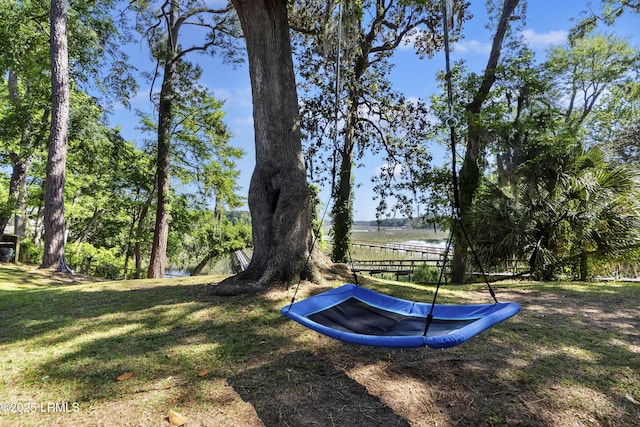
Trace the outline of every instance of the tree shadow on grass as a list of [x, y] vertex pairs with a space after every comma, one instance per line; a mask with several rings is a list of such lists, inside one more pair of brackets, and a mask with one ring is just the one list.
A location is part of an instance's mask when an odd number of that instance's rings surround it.
[[238, 375], [229, 378], [228, 382], [245, 401], [251, 403], [265, 426], [347, 426], [351, 427], [390, 426], [409, 426], [407, 422], [376, 397], [368, 393], [367, 389], [327, 362], [310, 351], [295, 351], [263, 366], [245, 371]]
[[[286, 320], [266, 301], [248, 297], [217, 298], [207, 295], [206, 285], [156, 286], [139, 289], [109, 289], [73, 287], [12, 291], [0, 291], [0, 312], [6, 310], [7, 315], [0, 326], [0, 345], [5, 349], [0, 355], [0, 359], [17, 367], [26, 364], [14, 381], [70, 401], [87, 402], [150, 391], [175, 388], [180, 390], [177, 394], [187, 399], [200, 385], [199, 370], [210, 369], [210, 377], [225, 378], [229, 364], [234, 370], [244, 361], [255, 357], [256, 347], [266, 352], [273, 352], [289, 344], [288, 337], [278, 331]], [[136, 375], [124, 383], [117, 382], [115, 378], [129, 370]]]
[[[638, 398], [640, 308], [633, 293], [598, 288], [593, 294], [554, 289], [511, 291], [509, 297], [522, 304], [522, 313], [456, 348], [444, 352], [425, 349], [385, 349], [342, 344], [320, 336], [308, 341], [309, 331], [281, 316], [277, 309], [282, 302], [254, 296], [224, 298], [208, 296], [205, 285], [173, 285], [100, 285], [89, 288], [71, 286], [0, 292], [0, 347], [0, 363], [11, 353], [31, 363], [19, 373], [8, 364], [8, 386], [18, 385], [21, 392], [39, 391], [38, 398], [103, 403], [118, 399], [131, 406], [158, 392], [159, 407], [213, 407], [237, 421], [237, 414], [224, 403], [215, 406], [216, 396], [222, 395], [249, 403], [265, 425], [434, 425], [504, 425], [507, 419], [520, 421], [522, 426], [571, 425], [636, 425], [640, 411], [625, 395]], [[127, 371], [136, 372], [134, 377], [122, 383], [115, 377]], [[206, 378], [197, 377], [201, 368], [212, 371]], [[297, 350], [302, 342], [310, 343], [303, 351]]]
[[[599, 292], [592, 295], [556, 291], [519, 293], [511, 291], [511, 296], [523, 306], [521, 313], [457, 347], [439, 351], [424, 349], [415, 350], [368, 348], [344, 344], [331, 354], [332, 364], [348, 372], [351, 377], [383, 400], [398, 413], [404, 416], [402, 396], [408, 396], [427, 414], [431, 414], [439, 424], [472, 426], [513, 424], [523, 426], [574, 425], [639, 426], [640, 408], [627, 396], [636, 397], [640, 364], [637, 350], [640, 344], [640, 306], [614, 292]], [[413, 425], [420, 425], [421, 419], [414, 409], [405, 418]]]
[[[283, 348], [295, 347], [292, 341], [299, 331], [277, 310], [283, 302], [257, 296], [215, 297], [207, 293], [206, 285], [157, 285], [139, 288], [133, 283], [130, 288], [107, 283], [88, 288], [72, 286], [0, 291], [0, 308], [11, 310], [0, 330], [8, 332], [0, 342], [14, 357], [28, 358], [30, 351], [37, 355], [28, 366], [20, 369], [10, 381], [20, 385], [19, 392], [32, 392], [40, 400], [54, 399], [80, 403], [82, 408], [111, 401], [136, 402], [155, 396], [162, 400], [161, 407], [190, 407], [211, 404], [211, 397], [224, 382], [254, 408], [265, 425], [281, 425], [408, 426], [407, 422], [360, 385], [311, 351], [297, 351], [278, 357]], [[126, 372], [134, 372], [134, 376], [124, 381], [117, 381], [116, 377]], [[210, 373], [199, 378], [198, 373], [206, 369]]]
[[[207, 306], [223, 305], [226, 310], [241, 309], [252, 303], [248, 298], [217, 298], [209, 296], [207, 292], [207, 285], [196, 284], [184, 285], [158, 285], [139, 288], [136, 284], [122, 285], [116, 282], [104, 282], [105, 289], [95, 288], [103, 284], [94, 285], [88, 290], [81, 285], [63, 286], [45, 286], [34, 288], [14, 290], [0, 290], [0, 312], [4, 321], [0, 324], [0, 344], [28, 339], [75, 325], [78, 321], [106, 316], [129, 316], [149, 310], [166, 310], [166, 307], [178, 304], [194, 304], [187, 310], [197, 310]], [[162, 316], [147, 316], [149, 327], [154, 327], [153, 320]], [[75, 330], [69, 335], [78, 335], [83, 332]], [[118, 318], [112, 321], [118, 324]]]

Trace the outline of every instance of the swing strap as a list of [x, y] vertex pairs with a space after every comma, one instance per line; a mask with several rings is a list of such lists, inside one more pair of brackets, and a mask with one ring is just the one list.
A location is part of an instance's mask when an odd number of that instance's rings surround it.
[[424, 336], [426, 337], [430, 326], [433, 320], [433, 313], [435, 306], [439, 289], [441, 285], [448, 260], [448, 256], [451, 248], [456, 225], [459, 226], [470, 248], [475, 261], [479, 267], [483, 276], [484, 280], [495, 303], [498, 303], [495, 293], [488, 280], [487, 276], [467, 233], [462, 222], [456, 160], [456, 137], [453, 100], [452, 75], [450, 61], [449, 30], [449, 20], [452, 19], [453, 7], [453, 0], [441, 0], [443, 19], [443, 28], [445, 60], [445, 74], [447, 93], [448, 116], [446, 124], [449, 128], [450, 134], [450, 140], [452, 171], [453, 201], [452, 213], [454, 220], [443, 258], [440, 274], [429, 313], [426, 318]]

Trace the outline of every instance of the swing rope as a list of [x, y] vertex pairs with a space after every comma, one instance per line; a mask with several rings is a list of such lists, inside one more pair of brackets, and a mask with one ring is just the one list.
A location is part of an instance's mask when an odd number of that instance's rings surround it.
[[[485, 280], [496, 303], [481, 305], [438, 305], [434, 320], [434, 309], [438, 291], [443, 279], [450, 249], [453, 243], [455, 225], [459, 224], [472, 250], [472, 246], [468, 236], [462, 227], [455, 161], [455, 136], [450, 68], [449, 63], [447, 16], [452, 16], [444, 11], [445, 23], [449, 107], [450, 119], [448, 123], [452, 136], [453, 176], [454, 198], [453, 206], [454, 218], [437, 287], [432, 304], [416, 302], [396, 298], [358, 286], [355, 272], [356, 284], [347, 284], [295, 303], [295, 296], [300, 286], [300, 281], [290, 304], [280, 309], [283, 315], [315, 331], [335, 339], [356, 344], [393, 348], [413, 348], [418, 347], [447, 348], [461, 344], [474, 336], [519, 312], [520, 308], [517, 303], [498, 303], [485, 275]], [[336, 110], [336, 139], [339, 114]], [[430, 325], [432, 325], [431, 336], [426, 336]], [[428, 313], [425, 325], [423, 317]], [[340, 100], [336, 94], [336, 104]], [[450, 1], [447, 6], [453, 7]], [[336, 83], [337, 92], [340, 86]]]
[[453, 203], [452, 210], [453, 222], [450, 234], [445, 250], [438, 282], [434, 294], [429, 314], [427, 315], [423, 337], [426, 337], [430, 326], [433, 320], [433, 314], [438, 294], [444, 275], [455, 232], [455, 227], [459, 226], [468, 244], [476, 263], [479, 267], [485, 282], [495, 303], [498, 303], [495, 293], [491, 286], [477, 254], [464, 227], [462, 221], [456, 160], [456, 136], [453, 99], [453, 95], [452, 74], [450, 62], [449, 27], [449, 20], [452, 19], [453, 7], [453, 0], [441, 0], [443, 19], [443, 29], [445, 61], [445, 76], [447, 92], [447, 101], [448, 113], [446, 121], [450, 134], [450, 142], [452, 169]]
[[[453, 0], [441, 0], [443, 19], [444, 47], [448, 113], [446, 123], [449, 128], [452, 168], [453, 203], [452, 208], [453, 223], [451, 231], [442, 260], [442, 264], [437, 285], [434, 294], [429, 313], [426, 318], [424, 333], [425, 338], [433, 319], [433, 314], [439, 291], [443, 281], [455, 233], [455, 227], [458, 226], [464, 235], [476, 263], [479, 267], [484, 280], [495, 303], [499, 303], [497, 298], [462, 222], [456, 159], [456, 137], [453, 98], [452, 74], [450, 62], [449, 27], [449, 21], [452, 17], [453, 11]], [[341, 58], [340, 51], [342, 44], [342, 24], [343, 20], [342, 1], [338, 1], [338, 27], [336, 57], [335, 110], [334, 119], [335, 131], [333, 137], [334, 146], [337, 146], [339, 115], [341, 76]], [[305, 270], [310, 261], [318, 236], [314, 236], [305, 264]], [[289, 306], [289, 311], [295, 300], [301, 284], [301, 278], [297, 284]], [[323, 222], [327, 212], [328, 204], [327, 202], [321, 221]], [[355, 284], [358, 285], [357, 272], [353, 272]], [[350, 250], [348, 252], [350, 263], [353, 266]]]
[[[338, 27], [336, 57], [336, 73], [335, 96], [335, 107], [334, 124], [335, 128], [334, 135], [334, 148], [337, 147], [339, 117], [341, 101], [340, 102], [341, 80], [341, 51], [343, 35], [343, 6], [341, 0], [338, 3]], [[357, 274], [353, 268], [353, 261], [350, 249], [348, 245], [347, 250], [347, 255], [352, 272], [353, 273], [354, 283], [359, 286]], [[351, 198], [348, 198], [346, 208], [348, 212], [351, 210]], [[332, 192], [337, 187], [332, 184]], [[335, 178], [335, 166], [334, 168], [334, 180]]]
[[[342, 1], [337, 2], [338, 8], [338, 30], [336, 56], [336, 71], [335, 94], [334, 130], [333, 141], [334, 147], [337, 147], [338, 137], [339, 110], [340, 100], [341, 74], [341, 61], [342, 31], [343, 20]], [[303, 271], [307, 269], [317, 241], [319, 236], [314, 234], [314, 238], [310, 247], [304, 266]], [[296, 286], [290, 303], [288, 307], [288, 312], [295, 301], [300, 288], [302, 279], [300, 277]], [[328, 210], [329, 203], [327, 202], [321, 218], [320, 223], [323, 224]], [[355, 284], [358, 285], [357, 273], [353, 273]], [[353, 260], [349, 251], [349, 260], [353, 266]], [[330, 194], [329, 202], [334, 196]], [[332, 184], [332, 192], [335, 185]], [[335, 170], [335, 159], [334, 161], [334, 172]], [[334, 179], [335, 181], [335, 172]]]

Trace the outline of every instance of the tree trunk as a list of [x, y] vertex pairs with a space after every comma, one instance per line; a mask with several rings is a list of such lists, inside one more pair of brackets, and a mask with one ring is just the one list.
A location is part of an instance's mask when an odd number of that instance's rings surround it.
[[[362, 78], [371, 64], [369, 57], [374, 42], [380, 30], [383, 19], [378, 14], [370, 30], [366, 32], [366, 36], [362, 36], [361, 21], [357, 24], [353, 23], [347, 27], [346, 43], [358, 43], [355, 56], [348, 61], [353, 64], [349, 76], [347, 102], [346, 122], [343, 148], [339, 150], [341, 157], [341, 162], [338, 177], [338, 187], [334, 194], [335, 200], [333, 211], [333, 221], [332, 228], [333, 240], [332, 261], [342, 263], [348, 262], [348, 255], [351, 244], [353, 217], [352, 199], [353, 195], [353, 166], [356, 132], [356, 127], [360, 119], [360, 111]], [[347, 14], [358, 14], [353, 10], [349, 10]], [[356, 8], [356, 4], [346, 6]], [[384, 13], [380, 8], [377, 13]], [[338, 46], [339, 54], [342, 46]]]
[[452, 261], [452, 283], [456, 284], [460, 284], [464, 283], [466, 272], [466, 258], [468, 247], [468, 243], [461, 227], [469, 228], [469, 224], [466, 220], [469, 216], [475, 194], [480, 182], [480, 170], [478, 158], [479, 157], [482, 144], [482, 137], [476, 132], [471, 130], [473, 124], [470, 119], [468, 124], [469, 128], [467, 140], [467, 146], [462, 167], [460, 171], [459, 183], [460, 207], [459, 214], [461, 223], [453, 227], [454, 232], [454, 247]]
[[[340, 151], [341, 161], [338, 179], [338, 186], [335, 196], [335, 203], [333, 209], [333, 238], [332, 261], [340, 263], [347, 263], [349, 250], [351, 245], [351, 237], [353, 217], [352, 200], [352, 187], [353, 181], [352, 174], [353, 166], [355, 130], [355, 123], [357, 120], [357, 112], [351, 110], [351, 106], [348, 112], [344, 146]], [[357, 105], [356, 99], [351, 105]]]
[[[20, 147], [20, 151], [8, 153], [12, 166], [12, 172], [10, 180], [7, 206], [11, 209], [4, 212], [0, 213], [0, 234], [4, 233], [6, 227], [10, 218], [11, 214], [15, 212], [14, 230], [14, 234], [21, 236], [25, 235], [26, 191], [26, 180], [29, 169], [35, 157], [30, 147], [31, 131], [31, 118], [26, 118], [21, 134]], [[19, 104], [21, 100], [18, 88], [18, 76], [13, 70], [9, 70], [7, 82], [10, 100], [14, 104]], [[43, 117], [48, 119], [48, 110]], [[27, 87], [31, 86], [27, 82]]]
[[154, 187], [141, 209], [135, 233], [134, 254], [135, 264], [135, 268], [134, 279], [140, 279], [142, 274], [142, 255], [141, 251], [144, 228], [145, 221], [148, 214], [149, 208], [155, 195], [156, 188]]
[[42, 242], [43, 227], [44, 217], [44, 209], [42, 206], [38, 206], [37, 212], [35, 218], [35, 222], [33, 230], [33, 241], [36, 246], [40, 247]]
[[39, 147], [43, 146], [47, 131], [49, 128], [49, 119], [51, 112], [49, 108], [42, 112], [40, 128], [33, 142], [30, 138], [23, 138], [21, 143], [20, 172], [22, 179], [17, 182], [17, 210], [14, 223], [14, 233], [22, 238], [26, 237], [27, 221], [27, 178], [29, 170], [36, 156], [33, 147]]
[[[169, 132], [171, 116], [171, 101], [172, 93], [171, 82], [163, 82], [160, 99], [159, 113], [157, 167], [156, 177], [158, 193], [157, 197], [156, 216], [153, 241], [147, 278], [162, 278], [165, 270], [169, 222], [170, 171], [170, 159]], [[167, 69], [165, 72], [165, 80], [167, 75]]]
[[177, 63], [175, 59], [178, 46], [177, 40], [178, 36], [178, 29], [176, 25], [179, 13], [179, 4], [176, 0], [172, 0], [168, 26], [169, 36], [167, 40], [167, 49], [171, 56], [165, 65], [159, 103], [158, 135], [157, 146], [158, 150], [157, 157], [157, 170], [156, 174], [158, 194], [156, 212], [156, 218], [152, 248], [147, 276], [149, 278], [163, 278], [166, 264], [167, 239], [168, 241], [170, 206], [169, 207], [170, 189], [170, 138], [172, 118], [172, 105], [174, 96], [174, 81], [177, 71]]
[[[306, 179], [306, 173], [302, 149], [299, 113], [289, 34], [286, 0], [232, 0], [238, 13], [246, 42], [253, 99], [253, 111], [255, 134], [256, 165], [251, 180], [248, 200], [252, 221], [254, 252], [248, 269], [239, 275], [238, 281], [244, 281], [244, 292], [258, 291], [277, 283], [290, 283], [300, 277], [321, 280], [315, 267], [322, 259], [313, 257], [310, 263], [306, 263], [313, 241], [310, 219], [310, 192]], [[218, 286], [218, 293], [234, 292], [224, 288], [224, 283]]]
[[[12, 166], [12, 173], [10, 178], [8, 200], [7, 202], [11, 209], [0, 214], [0, 234], [3, 234], [12, 214], [17, 210], [21, 210], [24, 206], [24, 202], [26, 193], [26, 180], [29, 168], [33, 160], [33, 155], [26, 158], [21, 158], [13, 153], [8, 156], [11, 158]], [[24, 227], [20, 224], [15, 224], [14, 233], [20, 235], [20, 231], [24, 232]], [[16, 214], [16, 217], [20, 216]]]
[[64, 202], [64, 194], [68, 127], [69, 111], [69, 83], [67, 37], [67, 0], [52, 0], [50, 18], [51, 69], [52, 89], [52, 111], [45, 184], [44, 205], [45, 212], [44, 219], [44, 257], [40, 268], [53, 268], [59, 271], [69, 272], [64, 256], [65, 241]]
[[[501, 15], [493, 41], [492, 47], [480, 86], [473, 99], [466, 107], [467, 112], [468, 134], [464, 162], [459, 174], [460, 194], [460, 215], [463, 221], [467, 218], [472, 206], [474, 198], [480, 182], [480, 171], [479, 158], [484, 148], [482, 141], [481, 132], [478, 128], [477, 121], [483, 105], [496, 79], [496, 71], [501, 53], [503, 43], [509, 24], [512, 15], [520, 0], [504, 0]], [[455, 243], [452, 264], [452, 283], [463, 283], [466, 271], [466, 255], [468, 247], [468, 243], [460, 227], [456, 227], [454, 238]]]
[[107, 211], [103, 209], [99, 209], [94, 211], [92, 217], [87, 224], [78, 234], [73, 243], [83, 243], [89, 238], [89, 234], [93, 231], [94, 227], [98, 221]]
[[[26, 198], [27, 192], [26, 179], [20, 183], [17, 192], [17, 201], [16, 212], [14, 218], [14, 234], [23, 238], [26, 236], [27, 212], [27, 205]], [[27, 165], [27, 172], [29, 168]]]
[[214, 253], [209, 253], [211, 254], [206, 255], [195, 268], [192, 273], [193, 274], [190, 275], [195, 276], [199, 275], [207, 264], [214, 258]]
[[129, 268], [129, 262], [132, 257], [134, 252], [134, 248], [131, 243], [134, 241], [136, 226], [137, 221], [135, 211], [136, 213], [135, 207], [132, 207], [131, 212], [131, 220], [127, 236], [127, 241], [124, 252], [125, 256], [123, 270], [124, 272], [123, 279], [126, 280], [131, 276], [128, 270]]
[[586, 250], [583, 249], [580, 254], [580, 281], [588, 281], [589, 271], [588, 254]]

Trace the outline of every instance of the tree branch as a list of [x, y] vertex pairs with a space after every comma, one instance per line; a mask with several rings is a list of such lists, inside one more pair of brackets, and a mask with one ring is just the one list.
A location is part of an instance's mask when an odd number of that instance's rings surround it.
[[496, 70], [501, 53], [503, 41], [507, 31], [511, 16], [518, 4], [519, 0], [504, 0], [502, 12], [493, 42], [491, 50], [480, 87], [476, 93], [473, 100], [466, 107], [469, 112], [474, 113], [479, 113], [482, 105], [486, 99], [496, 78]]

